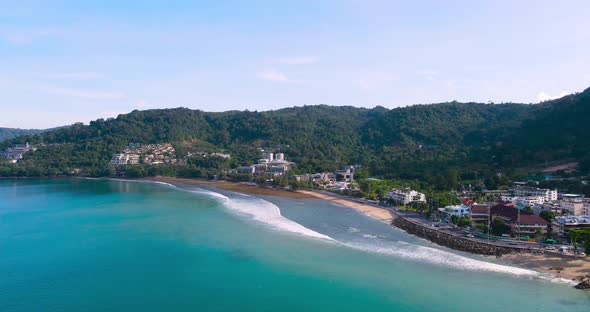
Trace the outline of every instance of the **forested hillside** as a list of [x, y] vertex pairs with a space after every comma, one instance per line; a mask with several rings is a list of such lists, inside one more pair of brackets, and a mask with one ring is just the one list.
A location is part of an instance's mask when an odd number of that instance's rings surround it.
[[517, 104], [446, 103], [387, 109], [380, 107], [370, 109], [321, 105], [289, 108], [266, 112], [236, 111], [213, 113], [183, 108], [137, 111], [106, 120], [100, 119], [85, 125], [79, 124], [34, 135], [22, 136], [2, 143], [0, 147], [27, 141], [33, 144], [46, 144], [12, 167], [3, 166], [0, 175], [40, 175], [71, 171], [74, 167], [89, 175], [105, 175], [108, 162], [113, 153], [120, 152], [129, 142], [148, 143], [172, 142], [181, 154], [201, 148], [230, 152], [234, 165], [250, 163], [259, 158], [259, 148], [268, 148], [285, 153], [289, 159], [296, 162], [301, 173], [335, 169], [348, 164], [361, 164], [371, 175], [389, 178], [416, 179], [439, 184], [453, 175], [458, 180], [476, 180], [496, 176], [497, 172], [509, 173], [514, 169], [542, 162], [570, 159], [582, 162], [581, 169], [585, 171], [590, 149], [590, 88], [584, 92], [553, 101], [533, 105]]
[[0, 142], [24, 135], [36, 134], [41, 132], [43, 130], [31, 129], [22, 129], [8, 128], [4, 128], [0, 127]]

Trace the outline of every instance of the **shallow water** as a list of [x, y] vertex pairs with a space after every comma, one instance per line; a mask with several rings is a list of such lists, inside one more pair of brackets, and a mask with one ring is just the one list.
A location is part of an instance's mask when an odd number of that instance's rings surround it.
[[493, 259], [466, 255], [438, 247], [362, 215], [353, 210], [321, 200], [250, 196], [180, 184], [176, 187], [151, 183], [97, 180], [44, 179], [40, 180], [0, 180], [0, 311], [278, 311], [449, 311], [498, 311], [588, 311], [590, 296], [567, 285], [550, 281], [538, 273], [508, 266]]

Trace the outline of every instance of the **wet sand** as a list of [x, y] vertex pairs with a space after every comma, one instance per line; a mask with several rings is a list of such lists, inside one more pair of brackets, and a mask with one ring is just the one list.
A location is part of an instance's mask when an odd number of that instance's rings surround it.
[[526, 268], [549, 273], [556, 277], [571, 280], [575, 280], [581, 277], [590, 277], [590, 261], [589, 257], [583, 257], [563, 256], [553, 253], [546, 253], [542, 255], [520, 254], [505, 255], [503, 258], [509, 262]]
[[298, 190], [297, 192], [305, 195], [322, 199], [330, 201], [352, 208], [356, 210], [364, 213], [368, 216], [386, 223], [391, 224], [393, 217], [390, 211], [386, 209], [360, 203], [350, 200], [335, 196], [331, 196], [327, 194], [310, 191]]

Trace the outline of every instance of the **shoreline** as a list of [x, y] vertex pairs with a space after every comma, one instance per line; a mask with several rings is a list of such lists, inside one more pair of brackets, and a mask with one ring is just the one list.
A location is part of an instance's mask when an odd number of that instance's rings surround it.
[[[384, 208], [358, 202], [353, 200], [338, 196], [314, 191], [302, 190], [291, 191], [287, 190], [268, 187], [261, 187], [255, 184], [224, 181], [216, 181], [185, 178], [159, 177], [147, 179], [148, 180], [167, 182], [179, 182], [196, 185], [208, 185], [231, 191], [257, 195], [268, 195], [295, 198], [315, 198], [333, 202], [361, 212], [369, 217], [391, 225], [392, 221], [395, 217], [392, 212]], [[576, 258], [547, 253], [539, 255], [535, 255], [526, 253], [528, 254], [509, 254], [502, 257], [507, 263], [520, 267], [533, 270], [550, 275], [552, 277], [579, 282], [580, 277], [590, 277], [590, 260], [588, 257], [584, 258]]]
[[328, 194], [311, 191], [303, 190], [299, 190], [295, 192], [312, 197], [336, 203], [353, 209], [363, 213], [368, 216], [374, 219], [381, 221], [390, 225], [395, 216], [389, 211], [389, 210], [367, 204], [360, 203], [352, 200], [339, 197]]
[[164, 182], [178, 182], [196, 185], [204, 185], [213, 186], [225, 190], [256, 195], [267, 195], [294, 198], [305, 198], [310, 199], [315, 198], [333, 202], [353, 209], [362, 212], [368, 216], [390, 225], [394, 217], [390, 211], [386, 209], [361, 203], [331, 195], [307, 190], [297, 190], [293, 191], [268, 187], [262, 187], [255, 184], [240, 182], [233, 182], [221, 180], [206, 180], [186, 178], [162, 177], [143, 179], [145, 180]]
[[160, 177], [144, 178], [140, 180], [167, 182], [178, 182], [195, 185], [207, 185], [216, 187], [220, 189], [242, 193], [257, 195], [267, 195], [294, 198], [313, 198], [313, 196], [302, 194], [297, 191], [292, 191], [270, 187], [263, 187], [252, 183], [244, 182], [234, 182], [222, 180], [211, 180], [192, 178], [182, 178], [158, 176]]
[[588, 257], [582, 258], [569, 257], [551, 253], [545, 253], [540, 255], [528, 254], [511, 254], [503, 256], [503, 259], [507, 261], [508, 263], [546, 273], [555, 278], [559, 278], [578, 283], [581, 282], [581, 278], [590, 278], [590, 261]]

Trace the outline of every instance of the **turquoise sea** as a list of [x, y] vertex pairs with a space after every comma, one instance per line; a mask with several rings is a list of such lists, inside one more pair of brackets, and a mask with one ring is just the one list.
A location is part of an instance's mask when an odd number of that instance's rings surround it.
[[441, 248], [362, 215], [351, 209], [321, 200], [280, 198], [272, 196], [257, 197], [182, 184], [170, 185], [147, 182], [71, 179], [0, 179], [0, 311], [338, 311], [590, 311], [590, 293], [573, 289], [571, 285], [548, 278], [537, 272], [509, 266], [495, 259], [468, 255]]

